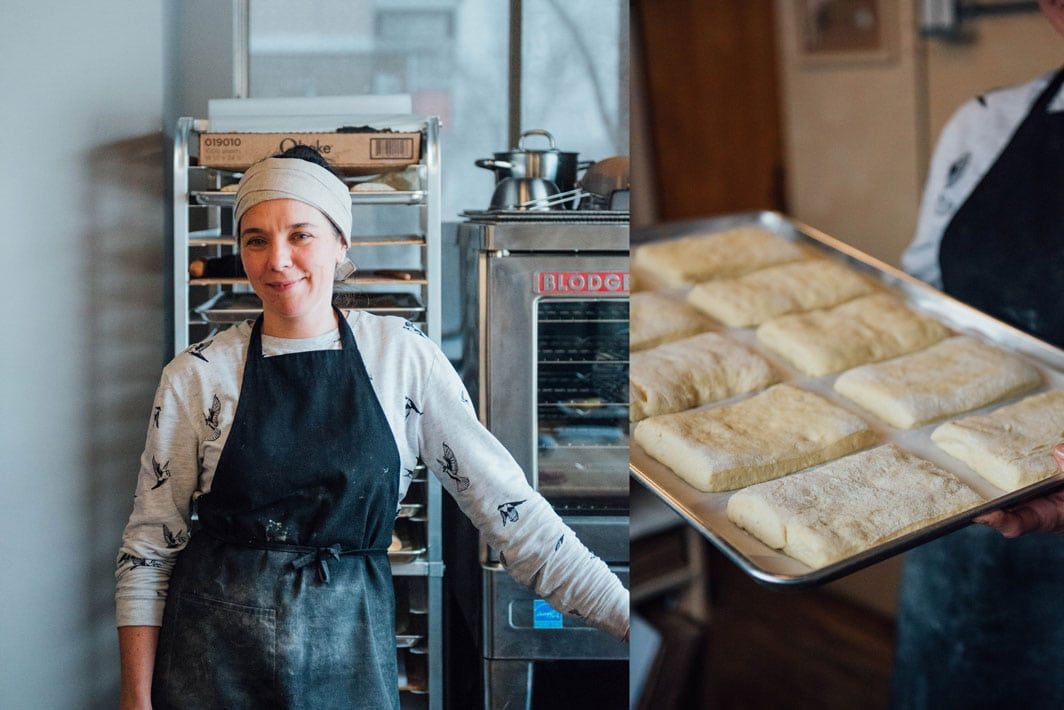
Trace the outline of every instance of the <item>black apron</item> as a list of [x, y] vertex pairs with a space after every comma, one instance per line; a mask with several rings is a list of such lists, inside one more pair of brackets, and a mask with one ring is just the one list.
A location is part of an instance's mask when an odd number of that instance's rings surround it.
[[[1064, 537], [1036, 533], [1011, 540], [984, 526], [976, 524], [909, 552], [905, 561], [898, 618], [892, 705], [896, 708], [1064, 708]], [[1061, 88], [1064, 70], [1057, 73], [985, 176], [953, 218], [944, 235], [939, 253], [945, 292], [1057, 346], [1064, 346], [1064, 127], [1064, 113], [1048, 114], [1046, 108]]]
[[393, 590], [388, 556], [398, 496], [399, 452], [346, 320], [339, 316], [342, 349], [262, 357], [260, 317], [250, 338], [238, 407], [208, 494], [198, 500], [199, 529], [179, 556], [170, 581], [156, 660], [152, 694], [154, 708], [399, 708]]

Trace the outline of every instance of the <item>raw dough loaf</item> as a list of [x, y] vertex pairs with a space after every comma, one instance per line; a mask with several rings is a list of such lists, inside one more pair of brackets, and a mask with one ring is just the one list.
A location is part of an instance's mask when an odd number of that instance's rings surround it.
[[729, 490], [778, 477], [847, 454], [871, 444], [876, 436], [861, 419], [819, 396], [782, 383], [744, 401], [710, 410], [698, 410], [649, 418], [638, 423], [634, 430], [634, 438], [647, 454], [667, 466], [694, 487], [706, 492]]
[[636, 421], [651, 416], [681, 411], [736, 395], [763, 389], [778, 380], [767, 360], [721, 334], [706, 333], [632, 354], [630, 364], [631, 421]]
[[392, 192], [396, 191], [396, 188], [390, 185], [380, 182], [365, 182], [361, 183], [357, 183], [351, 186], [349, 192]]
[[781, 315], [833, 306], [873, 292], [872, 284], [857, 272], [838, 262], [823, 258], [786, 264], [757, 271], [735, 279], [712, 281], [696, 285], [688, 295], [688, 301], [695, 307], [731, 327], [743, 327], [757, 325]]
[[1055, 390], [1030, 397], [987, 414], [944, 423], [930, 435], [935, 444], [951, 455], [969, 465], [974, 471], [994, 485], [1006, 491], [1016, 490], [1055, 474], [1058, 469], [1052, 454], [1053, 447], [1064, 439], [1064, 390]]
[[654, 347], [661, 344], [700, 333], [713, 327], [712, 321], [680, 301], [657, 293], [645, 292], [630, 295], [630, 350], [634, 351]]
[[826, 310], [783, 316], [767, 322], [758, 328], [757, 335], [761, 342], [781, 355], [807, 375], [819, 376], [894, 357], [924, 348], [948, 336], [948, 330], [935, 320], [913, 312], [895, 297], [887, 294], [872, 294]]
[[642, 284], [651, 283], [659, 287], [678, 287], [718, 278], [730, 278], [773, 265], [802, 259], [806, 256], [798, 246], [761, 228], [746, 227], [708, 234], [694, 235], [641, 246], [633, 252], [631, 266]]
[[882, 363], [864, 366], [843, 373], [834, 384], [835, 390], [893, 426], [900, 428], [913, 428], [947, 416], [974, 409], [1037, 387], [1042, 382], [1038, 370], [1021, 359], [967, 336], [954, 336], [921, 351]]
[[731, 496], [727, 505], [728, 518], [768, 545], [815, 569], [823, 567], [924, 526], [980, 504], [983, 500], [979, 494], [948, 472], [891, 444], [855, 454], [782, 479], [753, 486]]

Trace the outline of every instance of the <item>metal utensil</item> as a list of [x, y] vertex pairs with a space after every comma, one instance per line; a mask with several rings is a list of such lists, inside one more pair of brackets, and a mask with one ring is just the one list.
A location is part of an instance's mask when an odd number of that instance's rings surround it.
[[490, 209], [495, 210], [515, 209], [538, 210], [548, 210], [549, 205], [541, 207], [540, 203], [559, 193], [558, 187], [551, 181], [541, 178], [514, 177], [504, 179], [497, 184], [490, 203]]
[[580, 199], [590, 194], [579, 188], [571, 190], [557, 193], [546, 198], [529, 200], [531, 201], [518, 205], [518, 209], [552, 209], [556, 207], [574, 209], [577, 203]]

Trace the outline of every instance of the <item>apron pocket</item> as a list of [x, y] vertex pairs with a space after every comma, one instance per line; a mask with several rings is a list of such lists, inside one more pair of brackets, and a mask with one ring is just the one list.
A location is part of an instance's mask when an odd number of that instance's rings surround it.
[[167, 684], [186, 707], [250, 707], [268, 705], [275, 691], [276, 637], [276, 612], [272, 609], [248, 606], [186, 593], [178, 596], [166, 674]]

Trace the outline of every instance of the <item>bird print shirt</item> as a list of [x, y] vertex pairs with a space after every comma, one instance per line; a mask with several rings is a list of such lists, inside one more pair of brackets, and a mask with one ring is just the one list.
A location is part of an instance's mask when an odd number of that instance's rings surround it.
[[[621, 639], [628, 630], [628, 593], [604, 562], [588, 551], [540, 494], [533, 490], [509, 452], [480, 424], [461, 379], [437, 346], [407, 321], [355, 311], [346, 316], [400, 453], [399, 498], [404, 498], [421, 459], [494, 548], [499, 551], [509, 573], [564, 613], [576, 615]], [[192, 501], [210, 491], [212, 479], [237, 407], [252, 323], [246, 321], [188, 348], [165, 367], [151, 412], [133, 505], [116, 562], [117, 625], [161, 625], [170, 574], [177, 556], [189, 540]], [[262, 336], [264, 357], [341, 347], [338, 330], [315, 338], [293, 340]]]
[[[904, 270], [937, 288], [943, 287], [939, 261], [939, 249], [945, 232], [954, 216], [996, 161], [1053, 77], [1055, 70], [1024, 84], [995, 90], [969, 100], [955, 113], [943, 129], [936, 146], [924, 188], [915, 237], [902, 256], [901, 263]], [[1064, 112], [1064, 89], [1060, 90], [1045, 109], [1050, 113]]]

